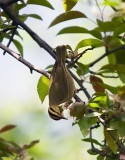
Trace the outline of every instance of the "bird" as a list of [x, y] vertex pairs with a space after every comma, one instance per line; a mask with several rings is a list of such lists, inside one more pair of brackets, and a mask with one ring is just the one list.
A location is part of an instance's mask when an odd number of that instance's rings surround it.
[[50, 77], [49, 92], [48, 97], [49, 95], [49, 105], [48, 112], [50, 117], [55, 120], [66, 119], [63, 115], [60, 110], [59, 105], [68, 101], [71, 100], [74, 94], [75, 87], [73, 79], [68, 70], [65, 63], [66, 55], [66, 46], [64, 45], [60, 46], [57, 46], [56, 49], [56, 60], [51, 73]]
[[63, 116], [63, 115], [60, 111], [60, 110], [58, 106], [50, 106], [48, 109], [49, 116], [54, 120], [55, 120], [68, 119]]

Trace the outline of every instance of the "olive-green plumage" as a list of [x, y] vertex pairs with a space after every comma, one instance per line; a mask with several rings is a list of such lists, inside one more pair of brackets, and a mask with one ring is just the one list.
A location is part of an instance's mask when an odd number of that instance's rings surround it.
[[74, 85], [73, 79], [68, 70], [65, 64], [66, 52], [66, 48], [63, 44], [63, 46], [58, 46], [56, 49], [56, 61], [54, 65], [53, 69], [51, 73], [50, 79], [49, 94], [49, 106], [52, 108], [57, 112], [60, 112], [58, 111], [57, 110], [57, 106], [61, 104], [62, 103], [66, 102], [72, 98], [74, 93], [75, 86]]

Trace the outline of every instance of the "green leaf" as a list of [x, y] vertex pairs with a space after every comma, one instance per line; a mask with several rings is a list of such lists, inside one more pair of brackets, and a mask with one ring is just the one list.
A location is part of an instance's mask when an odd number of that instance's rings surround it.
[[29, 15], [22, 14], [24, 15], [19, 15], [20, 20], [24, 22], [25, 21], [27, 20], [28, 16]]
[[66, 12], [71, 10], [76, 4], [78, 1], [79, 0], [64, 0], [63, 3], [64, 8]]
[[[117, 63], [118, 64], [125, 64], [125, 60], [124, 62], [125, 57], [124, 50], [122, 49], [115, 51], [110, 55], [108, 56], [109, 62], [109, 63], [113, 64]], [[108, 48], [109, 51], [113, 49], [121, 46], [122, 44], [122, 42], [117, 38], [119, 37], [110, 36], [106, 36], [108, 37], [104, 38], [104, 42], [106, 46], [107, 44]]]
[[101, 108], [103, 107], [96, 103], [90, 103], [86, 106], [88, 107], [97, 108]]
[[105, 157], [100, 155], [97, 157], [97, 160], [104, 160]]
[[70, 12], [60, 14], [59, 16], [55, 18], [49, 26], [49, 28], [55, 25], [65, 21], [74, 19], [79, 18], [86, 18], [86, 15], [81, 12], [77, 11], [68, 11]]
[[121, 86], [119, 86], [118, 95], [121, 95], [125, 93], [125, 85]]
[[89, 71], [89, 65], [85, 65], [80, 62], [77, 62], [78, 68], [77, 67], [77, 72], [79, 76], [87, 74]]
[[[119, 25], [122, 25], [124, 24], [119, 22], [118, 24], [118, 22], [114, 20], [110, 21], [107, 21], [105, 22], [97, 19], [98, 27], [99, 25], [99, 30], [102, 32], [111, 32], [115, 30], [115, 29], [119, 27]], [[121, 24], [119, 24], [119, 23], [120, 23]]]
[[27, 3], [28, 4], [32, 4], [39, 5], [47, 7], [51, 9], [54, 9], [52, 5], [46, 0], [28, 0]]
[[17, 30], [16, 31], [15, 36], [16, 34], [19, 38], [20, 37], [21, 40], [23, 40], [23, 38]]
[[98, 28], [94, 28], [94, 29], [89, 31], [88, 33], [90, 34], [96, 38], [100, 39], [101, 40], [102, 40], [102, 36], [101, 33]]
[[114, 87], [104, 83], [105, 84], [102, 84], [105, 88], [111, 92], [111, 93], [116, 94], [118, 93], [118, 89], [120, 89], [118, 87]]
[[106, 65], [105, 65], [98, 70], [103, 72], [100, 73], [104, 72], [102, 73], [106, 73], [110, 71], [111, 72], [120, 72], [125, 74], [125, 65], [119, 64], [108, 64]]
[[0, 17], [0, 27], [1, 29], [1, 25], [4, 24], [4, 20]]
[[28, 18], [29, 17], [31, 17], [39, 20], [43, 20], [42, 19], [39, 15], [35, 14], [22, 14]]
[[[125, 59], [124, 61], [125, 57], [124, 50], [122, 49], [117, 51], [116, 51], [112, 53], [112, 54], [108, 56], [108, 59], [110, 64], [123, 65], [125, 66]], [[117, 38], [119, 37], [109, 36], [106, 38], [105, 39], [105, 44], [108, 45], [108, 49], [111, 50], [122, 45], [122, 42]], [[107, 71], [105, 70], [107, 72], [117, 72], [121, 81], [124, 83], [125, 83], [125, 76], [124, 72], [122, 72], [120, 68], [122, 67], [119, 66], [117, 70], [114, 71], [107, 69]]]
[[1, 12], [2, 16], [2, 17], [6, 18], [6, 19], [9, 23], [11, 21], [9, 17], [5, 12]]
[[118, 7], [120, 3], [119, 2], [121, 1], [113, 0], [108, 1], [110, 0], [105, 0], [103, 3], [103, 5], [108, 5], [112, 7], [116, 6], [117, 7]]
[[116, 94], [117, 94], [119, 88], [115, 86], [115, 87], [109, 85], [105, 83], [100, 83], [100, 87], [101, 86], [110, 91], [111, 93]]
[[107, 101], [107, 96], [97, 96], [99, 97], [95, 97], [92, 101], [93, 102], [95, 102], [100, 103], [98, 104], [102, 107], [106, 107], [108, 102]]
[[2, 29], [4, 29], [11, 28], [9, 29], [14, 28], [16, 27], [12, 25], [1, 24], [3, 25], [0, 25], [1, 30]]
[[123, 114], [125, 113], [121, 114], [116, 117], [110, 121], [110, 128], [113, 129], [117, 130], [118, 134], [120, 137], [124, 137], [125, 135], [125, 114]]
[[20, 53], [23, 58], [23, 47], [20, 42], [14, 39], [13, 42], [16, 47]]
[[71, 26], [73, 27], [67, 27], [61, 30], [57, 33], [57, 35], [61, 34], [74, 33], [88, 33], [88, 30], [86, 28], [75, 26]]
[[0, 157], [9, 157], [13, 155], [14, 153], [18, 153], [19, 149], [20, 149], [18, 145], [17, 146], [14, 142], [10, 142], [5, 140], [1, 138], [0, 139], [0, 149], [1, 153], [0, 151]]
[[[112, 160], [112, 158], [106, 157], [105, 160]], [[118, 158], [117, 153], [115, 158], [114, 156], [114, 159], [117, 159]]]
[[39, 15], [35, 14], [24, 14], [19, 16], [20, 18], [23, 22], [27, 20], [27, 18], [31, 17], [34, 18], [39, 19], [37, 20], [42, 20], [42, 19]]
[[125, 82], [125, 74], [119, 73], [118, 73], [120, 79], [124, 84]]
[[0, 34], [0, 42], [2, 42], [5, 38], [10, 39], [10, 37], [9, 33], [6, 33], [1, 31]]
[[96, 124], [97, 120], [95, 117], [83, 117], [83, 118], [79, 120], [78, 124], [83, 135], [85, 137], [88, 135], [90, 127], [94, 124]]
[[118, 147], [116, 143], [112, 137], [106, 129], [104, 129], [104, 135], [106, 139], [106, 142], [108, 146], [113, 152], [115, 154], [118, 149]]
[[2, 33], [4, 32], [0, 32], [0, 42], [2, 42], [4, 38], [4, 35]]
[[91, 155], [96, 155], [98, 154], [91, 149], [87, 150], [87, 152]]
[[84, 138], [86, 139], [82, 139], [82, 141], [93, 143], [97, 145], [102, 146], [101, 142], [100, 144], [96, 139], [88, 138]]
[[116, 52], [115, 52], [114, 56], [115, 54], [116, 62], [117, 64], [121, 64], [125, 65], [125, 56], [123, 48], [122, 50], [120, 50]]
[[102, 41], [98, 40], [99, 39], [95, 39], [89, 38], [91, 39], [85, 39], [79, 42], [76, 47], [75, 50], [79, 50], [77, 49], [88, 46], [95, 47], [99, 47], [103, 46], [103, 45]]
[[114, 36], [117, 36], [125, 32], [125, 24], [124, 26], [120, 26], [117, 28], [116, 28], [114, 32]]
[[52, 70], [52, 69], [54, 65], [53, 64], [48, 66], [44, 69], [48, 69]]
[[17, 12], [27, 6], [25, 5], [27, 4], [22, 3], [24, 4], [20, 4], [16, 5], [16, 9], [15, 7], [16, 12]]
[[47, 77], [43, 76], [41, 76], [38, 82], [37, 86], [37, 90], [39, 97], [41, 101], [42, 102], [43, 102], [46, 96], [47, 94], [48, 96], [49, 84], [49, 79]]
[[104, 104], [105, 106], [107, 103], [107, 97], [105, 96], [99, 96], [95, 98], [94, 97], [93, 102], [100, 102]]
[[99, 39], [102, 39], [101, 33], [99, 32], [97, 28], [96, 28], [92, 30], [90, 30], [90, 31], [85, 28], [77, 26], [70, 26], [72, 27], [67, 27], [61, 30], [57, 33], [57, 35], [64, 34], [74, 33], [74, 34], [78, 33], [83, 34], [81, 33], [85, 34], [83, 33], [88, 34], [89, 34]]
[[115, 64], [116, 62], [116, 58], [115, 54], [112, 54], [108, 55], [108, 58], [109, 64]]

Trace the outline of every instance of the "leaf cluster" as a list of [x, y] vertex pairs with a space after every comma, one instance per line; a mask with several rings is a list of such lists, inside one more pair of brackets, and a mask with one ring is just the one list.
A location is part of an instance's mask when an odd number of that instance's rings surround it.
[[[67, 57], [70, 61], [67, 67], [73, 68], [76, 72], [77, 75], [82, 82], [82, 78], [89, 77], [89, 84], [93, 87], [94, 91], [89, 100], [83, 107], [84, 112], [79, 116], [77, 112], [76, 106], [71, 105], [70, 108], [72, 111], [70, 115], [76, 118], [73, 124], [78, 124], [81, 131], [84, 137], [90, 135], [90, 139], [89, 137], [82, 140], [91, 144], [91, 149], [88, 150], [88, 153], [94, 155], [98, 155], [97, 158], [98, 160], [109, 159], [117, 159], [123, 154], [125, 147], [124, 139], [125, 137], [124, 117], [125, 115], [125, 89], [124, 85], [125, 81], [125, 62], [124, 45], [125, 41], [124, 36], [124, 28], [125, 24], [124, 19], [124, 12], [120, 6], [120, 2], [110, 1], [105, 0], [102, 5], [104, 7], [108, 6], [115, 11], [111, 19], [105, 22], [103, 16], [104, 10], [101, 11], [100, 6], [97, 2], [96, 4], [99, 9], [102, 16], [100, 19], [95, 19], [96, 27], [90, 30], [81, 26], [72, 26], [61, 29], [56, 35], [67, 34], [90, 34], [92, 38], [82, 39], [76, 46], [74, 51], [71, 46], [67, 45]], [[51, 23], [49, 27], [53, 27], [60, 23], [78, 18], [83, 19], [89, 19], [89, 17], [83, 13], [75, 10], [71, 10], [77, 3], [79, 1], [72, 1], [64, 0], [64, 6], [65, 12], [56, 17]], [[87, 52], [84, 49], [86, 47], [91, 47], [92, 52], [98, 48], [103, 48], [105, 51], [103, 55], [97, 59], [94, 60], [88, 64], [83, 64], [80, 60], [82, 56]], [[93, 129], [101, 127], [103, 128], [103, 136], [104, 138], [102, 142], [100, 142], [96, 139], [92, 137], [92, 133]], [[104, 82], [106, 80], [103, 78], [112, 78], [113, 82], [116, 78], [120, 79], [123, 84], [118, 86], [112, 86]], [[105, 57], [107, 57], [108, 61], [108, 64], [104, 64], [96, 71], [91, 71], [91, 68], [102, 59]], [[79, 53], [79, 49], [83, 48], [83, 50], [83, 52]], [[83, 91], [81, 87], [78, 91]], [[41, 85], [42, 86], [44, 82], [42, 82]], [[75, 107], [71, 109], [71, 106]], [[77, 106], [79, 109], [79, 104]]]
[[[26, 144], [21, 146], [17, 145], [14, 141], [7, 141], [7, 140], [0, 137], [0, 160], [3, 160], [4, 157], [10, 157], [15, 159], [16, 160], [26, 159], [27, 155], [27, 150], [29, 149], [39, 142], [39, 140], [35, 140], [31, 142], [29, 143], [31, 144]], [[7, 125], [0, 129], [0, 134], [1, 134], [12, 129], [16, 127], [17, 126], [13, 125], [9, 124], [10, 125]]]

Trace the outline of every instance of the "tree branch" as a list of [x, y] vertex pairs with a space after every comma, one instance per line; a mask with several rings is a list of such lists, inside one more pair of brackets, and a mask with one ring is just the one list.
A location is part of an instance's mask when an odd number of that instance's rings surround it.
[[[107, 131], [116, 143], [120, 149], [124, 152], [125, 152], [125, 146], [119, 141], [117, 140], [119, 139], [116, 139], [110, 130], [107, 130]], [[107, 127], [104, 120], [102, 118], [98, 117], [99, 122], [101, 122], [101, 124], [105, 127], [103, 128], [107, 129]]]
[[33, 39], [38, 43], [36, 44], [40, 44], [38, 45], [43, 48], [54, 58], [55, 58], [55, 54], [51, 47], [43, 40], [33, 31], [23, 22], [19, 19], [9, 7], [2, 5], [1, 6], [1, 7], [7, 15], [11, 18], [15, 25], [20, 25]]
[[5, 5], [5, 6], [9, 5], [18, 1], [21, 1], [19, 0], [0, 0], [0, 5]]
[[89, 66], [92, 67], [93, 66], [98, 62], [108, 55], [119, 50], [124, 49], [125, 51], [125, 44], [123, 45], [122, 45], [111, 50], [106, 52], [106, 53], [99, 57], [98, 59], [91, 63], [90, 64]]
[[[38, 45], [43, 48], [55, 59], [56, 55], [56, 54], [48, 44], [43, 40], [33, 31], [23, 22], [17, 17], [9, 7], [2, 5], [1, 6], [1, 7], [7, 15], [11, 18], [15, 25], [20, 25], [33, 39], [38, 43], [36, 44], [40, 44]], [[89, 100], [91, 96], [89, 94], [82, 84], [82, 82], [70, 71], [71, 74], [75, 80], [79, 85], [86, 95]], [[67, 60], [66, 62], [68, 62]], [[42, 74], [44, 74], [43, 72]]]
[[[100, 155], [105, 157], [105, 156], [110, 158], [114, 158], [110, 155], [109, 155], [105, 152], [96, 148], [95, 147], [92, 141], [91, 144], [92, 151]], [[99, 121], [96, 125], [90, 127], [90, 137], [92, 140], [92, 130], [97, 128], [100, 127]]]
[[97, 73], [90, 70], [89, 71], [90, 73], [96, 75], [98, 75], [105, 78], [118, 78], [118, 76], [108, 76], [104, 75], [101, 73]]
[[74, 94], [73, 98], [74, 96], [74, 98], [77, 102], [81, 102], [82, 100], [77, 96], [79, 95]]
[[90, 99], [91, 97], [87, 90], [86, 89], [83, 85], [81, 80], [79, 80], [69, 69], [69, 71], [71, 75], [78, 84], [83, 92], [84, 92], [87, 98]]
[[74, 61], [70, 61], [68, 64], [68, 67], [73, 66], [74, 66], [74, 64], [78, 62], [78, 61], [83, 55], [84, 54], [89, 50], [93, 50], [94, 48], [93, 46], [92, 48], [88, 48], [83, 51]]
[[33, 69], [35, 71], [42, 74], [48, 78], [49, 78], [49, 73], [48, 72], [41, 69], [33, 65], [29, 62], [23, 58], [17, 53], [6, 47], [5, 45], [1, 44], [0, 43], [0, 48], [7, 52], [16, 59], [28, 67], [29, 67], [30, 71], [32, 72]]

